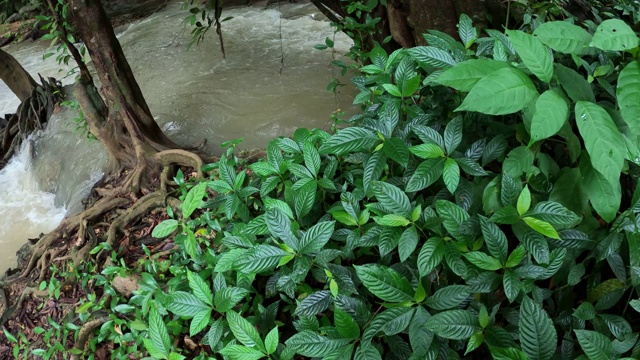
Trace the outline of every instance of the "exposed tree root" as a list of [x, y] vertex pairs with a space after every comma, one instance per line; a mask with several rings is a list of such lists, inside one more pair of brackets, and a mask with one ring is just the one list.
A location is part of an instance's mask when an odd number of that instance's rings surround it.
[[46, 291], [40, 290], [34, 287], [25, 287], [18, 299], [16, 301], [13, 306], [7, 308], [0, 319], [0, 326], [4, 325], [7, 320], [15, 314], [19, 314], [22, 309], [24, 301], [28, 296], [34, 295], [40, 297], [45, 297], [49, 295]]
[[[93, 331], [102, 325], [109, 320], [109, 317], [103, 317], [97, 318], [88, 322], [83, 325], [78, 334], [78, 337], [73, 348], [81, 351], [85, 351], [85, 345]], [[69, 358], [73, 360], [80, 359], [80, 354], [74, 354]]]
[[55, 230], [41, 238], [36, 244], [29, 262], [25, 269], [19, 277], [23, 278], [27, 277], [36, 266], [39, 260], [53, 244], [63, 238], [67, 238], [69, 234], [79, 228], [83, 221], [92, 221], [105, 213], [113, 209], [128, 203], [128, 200], [123, 198], [103, 198], [87, 210], [73, 217], [65, 219]]

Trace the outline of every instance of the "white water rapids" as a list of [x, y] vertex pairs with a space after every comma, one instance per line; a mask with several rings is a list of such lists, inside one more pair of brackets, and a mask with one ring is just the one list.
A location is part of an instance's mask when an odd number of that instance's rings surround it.
[[[333, 30], [312, 5], [284, 3], [275, 8], [264, 9], [264, 3], [244, 8], [225, 10], [223, 14], [234, 18], [222, 24], [227, 58], [223, 60], [213, 30], [203, 43], [186, 50], [190, 28], [183, 32], [181, 22], [186, 13], [176, 2], [166, 9], [130, 26], [118, 36], [122, 46], [155, 118], [171, 138], [184, 145], [193, 145], [206, 137], [208, 151], [218, 152], [223, 141], [245, 137], [244, 148], [264, 146], [270, 138], [281, 135], [289, 135], [298, 127], [316, 127], [328, 130], [331, 124], [330, 115], [337, 108], [348, 108], [351, 100], [347, 93], [336, 96], [325, 89], [337, 71], [329, 63], [335, 59], [345, 60], [338, 54], [348, 51], [351, 42], [341, 33], [334, 38], [336, 53], [314, 50], [313, 45], [323, 43], [326, 37], [334, 37]], [[100, 143], [90, 142], [74, 129], [73, 119], [77, 114], [67, 108], [54, 114], [45, 131], [33, 135], [23, 145], [22, 149], [0, 173], [0, 271], [15, 265], [15, 253], [27, 240], [52, 230], [65, 216], [81, 210], [81, 202], [93, 184], [100, 178], [106, 157]], [[65, 72], [58, 73], [59, 66], [52, 57], [43, 62], [42, 57], [47, 45], [42, 43], [25, 43], [4, 48], [20, 61], [34, 77], [39, 73], [60, 78]], [[0, 81], [0, 116], [15, 111], [20, 102]]]

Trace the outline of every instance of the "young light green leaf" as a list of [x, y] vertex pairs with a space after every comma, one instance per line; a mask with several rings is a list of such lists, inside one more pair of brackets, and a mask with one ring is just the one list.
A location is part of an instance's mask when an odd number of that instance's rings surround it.
[[567, 120], [569, 115], [569, 105], [565, 99], [554, 90], [546, 90], [536, 101], [535, 110], [531, 124], [531, 138], [532, 142], [541, 140], [553, 136], [560, 130]]
[[560, 240], [560, 238], [557, 232], [553, 226], [547, 222], [531, 217], [524, 217], [523, 220], [528, 225], [534, 230], [539, 233], [550, 238]]
[[528, 104], [535, 99], [538, 94], [536, 88], [531, 80], [523, 71], [513, 68], [503, 68], [491, 73], [480, 80], [473, 88], [465, 98], [463, 102], [455, 111], [474, 111], [490, 115], [502, 115], [514, 113], [523, 109]]
[[533, 34], [544, 44], [556, 51], [562, 53], [579, 55], [585, 52], [591, 40], [591, 35], [584, 29], [566, 21], [549, 21], [538, 26]]
[[521, 216], [529, 210], [531, 203], [531, 195], [528, 186], [525, 186], [519, 196], [517, 202], [517, 210], [519, 215]]
[[399, 215], [393, 214], [389, 214], [381, 217], [373, 217], [374, 221], [378, 224], [383, 226], [396, 227], [402, 227], [406, 226], [411, 223], [406, 217]]
[[556, 331], [553, 322], [545, 310], [538, 304], [526, 296], [521, 304], [519, 316], [520, 342], [523, 350], [531, 360], [549, 360], [555, 352], [558, 339]]
[[174, 232], [178, 228], [179, 224], [177, 220], [173, 219], [167, 219], [158, 224], [153, 230], [151, 235], [155, 238], [162, 238], [167, 236]]
[[444, 150], [441, 147], [434, 143], [426, 143], [418, 145], [409, 148], [410, 152], [421, 158], [426, 159], [431, 159], [440, 158], [445, 156]]
[[279, 342], [279, 336], [278, 327], [276, 326], [266, 335], [265, 340], [265, 347], [267, 351], [267, 355], [274, 354], [277, 349]]
[[634, 30], [624, 21], [619, 19], [607, 19], [598, 26], [595, 32], [590, 45], [606, 51], [630, 51], [638, 46], [640, 41], [636, 35]]
[[185, 219], [190, 217], [193, 212], [199, 207], [203, 199], [206, 192], [207, 183], [203, 182], [199, 183], [189, 190], [184, 201], [181, 206], [183, 215]]
[[521, 59], [528, 69], [541, 80], [548, 84], [551, 80], [553, 75], [553, 59], [551, 58], [547, 49], [536, 37], [518, 30], [507, 30], [506, 33]]

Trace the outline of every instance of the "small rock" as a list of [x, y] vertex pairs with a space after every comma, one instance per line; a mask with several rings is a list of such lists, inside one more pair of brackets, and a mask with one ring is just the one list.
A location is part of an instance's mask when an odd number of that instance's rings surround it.
[[5, 24], [8, 24], [16, 22], [22, 20], [20, 14], [16, 13], [14, 13], [5, 20]]
[[113, 279], [111, 284], [116, 291], [120, 294], [128, 298], [132, 295], [134, 291], [138, 290], [140, 286], [138, 283], [141, 279], [141, 277], [137, 275], [128, 275], [125, 277], [117, 276]]

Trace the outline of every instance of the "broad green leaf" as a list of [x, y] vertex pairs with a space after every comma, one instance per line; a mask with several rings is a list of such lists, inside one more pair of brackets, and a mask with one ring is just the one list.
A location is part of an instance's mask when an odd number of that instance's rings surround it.
[[398, 242], [398, 254], [401, 262], [406, 261], [413, 253], [418, 245], [419, 237], [418, 233], [415, 226], [410, 226], [403, 232]]
[[400, 90], [396, 85], [387, 83], [380, 85], [390, 94], [397, 97], [402, 97], [402, 94]]
[[531, 217], [524, 217], [523, 220], [528, 225], [534, 230], [539, 233], [550, 238], [560, 240], [560, 238], [557, 232], [553, 226], [547, 222]]
[[302, 254], [311, 254], [320, 251], [332, 236], [335, 225], [335, 221], [327, 221], [323, 222], [319, 222], [307, 230], [302, 236], [299, 243], [299, 252]]
[[330, 352], [343, 346], [351, 342], [351, 339], [331, 339], [311, 331], [305, 330], [306, 331], [299, 332], [290, 337], [285, 343], [289, 347], [298, 354], [306, 357], [319, 358], [329, 354]]
[[451, 285], [440, 289], [426, 299], [425, 305], [434, 310], [448, 310], [456, 307], [468, 298], [471, 294], [469, 287], [465, 285]]
[[431, 46], [417, 46], [408, 49], [408, 52], [418, 64], [423, 67], [431, 66], [441, 68], [448, 68], [453, 66], [457, 63], [449, 53], [435, 47]]
[[340, 156], [350, 152], [354, 152], [369, 149], [381, 140], [370, 130], [358, 127], [349, 127], [339, 131], [338, 133], [334, 135], [321, 146], [319, 150], [320, 154], [334, 154]]
[[267, 354], [274, 354], [277, 349], [279, 342], [279, 336], [278, 327], [276, 326], [266, 335], [265, 340], [265, 347], [267, 351]]
[[513, 270], [507, 269], [503, 275], [503, 285], [504, 291], [510, 303], [513, 303], [520, 292], [522, 285], [519, 277]]
[[212, 309], [211, 308], [201, 311], [194, 316], [190, 324], [189, 336], [194, 336], [201, 332], [208, 324], [210, 319], [211, 319], [211, 315]]
[[505, 264], [507, 259], [508, 251], [508, 244], [506, 236], [496, 224], [489, 222], [487, 218], [483, 216], [480, 216], [480, 223], [483, 236], [490, 253], [493, 257], [497, 258], [501, 264]]
[[522, 349], [529, 357], [532, 360], [549, 360], [555, 352], [558, 341], [557, 334], [553, 322], [545, 310], [538, 304], [526, 296], [521, 304], [519, 316], [520, 341]]
[[294, 207], [298, 218], [302, 218], [310, 212], [313, 207], [316, 197], [317, 185], [317, 181], [311, 180], [298, 187], [294, 192]]
[[445, 156], [444, 150], [441, 147], [434, 143], [425, 143], [423, 144], [417, 145], [410, 148], [409, 149], [412, 153], [421, 158], [426, 159], [431, 159], [440, 158]]
[[364, 330], [361, 340], [363, 344], [369, 344], [375, 336], [384, 331], [386, 335], [393, 335], [404, 330], [408, 326], [415, 309], [405, 306], [393, 307], [386, 310], [374, 317], [374, 318]]
[[574, 225], [581, 220], [581, 218], [557, 202], [547, 201], [543, 201], [536, 204], [536, 206], [529, 212], [525, 215], [531, 216], [544, 221], [550, 224], [560, 226], [569, 226]]
[[471, 337], [468, 342], [466, 350], [464, 354], [465, 355], [481, 346], [484, 341], [484, 336], [482, 332], [475, 332]]
[[375, 182], [373, 185], [373, 191], [376, 198], [387, 212], [394, 214], [400, 214], [409, 216], [412, 210], [409, 199], [405, 193], [397, 187], [391, 184], [384, 182]]
[[240, 345], [228, 345], [219, 352], [230, 360], [257, 360], [265, 357], [265, 354], [258, 350], [251, 347], [244, 346]]
[[406, 185], [406, 191], [411, 192], [419, 191], [430, 186], [441, 177], [444, 168], [445, 158], [439, 158], [437, 159], [429, 159], [424, 161], [418, 166]]
[[149, 337], [152, 343], [157, 351], [162, 354], [166, 357], [168, 357], [171, 347], [170, 339], [167, 328], [164, 322], [162, 317], [158, 311], [155, 307], [151, 307], [149, 315]]
[[505, 62], [488, 59], [472, 59], [457, 64], [452, 68], [447, 70], [436, 79], [436, 82], [442, 85], [451, 87], [459, 91], [468, 92], [475, 86], [478, 81], [487, 75], [499, 69], [509, 67], [509, 64]]
[[535, 106], [535, 112], [531, 124], [531, 130], [530, 132], [532, 141], [538, 141], [553, 136], [560, 130], [567, 120], [569, 115], [569, 105], [565, 99], [554, 90], [546, 90], [537, 100]]
[[444, 338], [454, 340], [465, 340], [481, 329], [478, 322], [477, 316], [472, 315], [469, 311], [463, 310], [449, 310], [437, 314], [428, 319], [425, 325], [429, 330], [433, 331], [437, 335]]
[[187, 270], [187, 278], [191, 289], [194, 295], [200, 300], [206, 304], [213, 306], [213, 295], [210, 288], [204, 280], [197, 274]]
[[585, 330], [574, 330], [580, 346], [590, 360], [609, 360], [614, 358], [613, 349], [611, 340], [604, 335], [595, 331]]
[[334, 322], [336, 329], [340, 335], [344, 338], [349, 339], [357, 339], [360, 335], [360, 328], [354, 319], [350, 315], [339, 308], [335, 306], [334, 311]]
[[434, 129], [430, 127], [422, 125], [417, 125], [412, 127], [412, 129], [417, 136], [426, 144], [431, 143], [438, 145], [440, 148], [445, 149], [445, 144], [442, 135]]
[[528, 148], [524, 146], [520, 146], [510, 151], [503, 163], [503, 173], [508, 175], [515, 179], [519, 179], [522, 175], [524, 173], [528, 172], [531, 168], [535, 159], [533, 152]]
[[479, 251], [472, 251], [474, 252], [463, 253], [464, 257], [470, 262], [474, 265], [481, 269], [486, 270], [493, 271], [498, 270], [503, 268], [503, 266], [499, 260], [484, 253]]
[[424, 277], [430, 274], [440, 263], [444, 257], [444, 254], [446, 250], [446, 246], [441, 238], [431, 238], [425, 242], [418, 256], [417, 265], [418, 263], [418, 269], [421, 277]]
[[284, 212], [278, 208], [272, 207], [267, 210], [266, 213], [265, 222], [269, 230], [270, 234], [278, 239], [280, 239], [288, 246], [296, 252], [299, 248], [299, 242], [291, 230], [291, 222]]
[[591, 35], [584, 29], [566, 21], [550, 21], [542, 24], [535, 29], [534, 35], [544, 44], [556, 51], [562, 53], [579, 55], [585, 52], [591, 40]]
[[618, 182], [624, 162], [626, 151], [624, 139], [606, 110], [598, 105], [589, 102], [579, 101], [575, 105], [576, 122], [588, 153], [590, 157], [593, 168], [605, 176], [610, 183]]
[[547, 83], [551, 81], [553, 74], [553, 60], [549, 54], [546, 47], [534, 36], [518, 30], [507, 30], [506, 33], [521, 59], [528, 69], [541, 80]]
[[512, 252], [509, 256], [506, 262], [505, 267], [509, 268], [514, 267], [520, 264], [520, 263], [524, 258], [526, 254], [526, 250], [524, 246], [520, 245], [519, 244]]
[[630, 128], [632, 136], [636, 137], [640, 136], [640, 61], [635, 61], [631, 62], [620, 72], [616, 91], [618, 104], [622, 117]]
[[152, 231], [152, 236], [156, 238], [162, 238], [167, 236], [174, 232], [178, 228], [179, 224], [177, 220], [173, 219], [167, 219], [158, 224]]
[[518, 214], [522, 216], [525, 213], [529, 210], [531, 203], [531, 195], [528, 186], [525, 186], [519, 196], [517, 202], [517, 210]]
[[291, 255], [289, 253], [282, 250], [280, 248], [268, 245], [258, 245], [250, 249], [243, 256], [237, 259], [234, 265], [240, 272], [247, 273], [259, 273], [266, 270], [274, 268], [283, 256]]
[[602, 22], [597, 28], [594, 34], [590, 45], [606, 51], [629, 51], [639, 46], [639, 40], [634, 31], [625, 21], [618, 19], [609, 19]]
[[463, 120], [462, 116], [457, 116], [447, 124], [444, 133], [444, 142], [446, 151], [450, 155], [457, 149], [460, 144], [462, 140], [463, 124]]
[[409, 149], [403, 140], [397, 137], [393, 137], [385, 140], [383, 148], [384, 153], [391, 159], [403, 166], [406, 167], [408, 163], [410, 155]]
[[297, 307], [294, 313], [295, 315], [304, 316], [314, 316], [326, 310], [331, 302], [331, 295], [330, 291], [326, 290], [322, 290], [313, 293], [309, 295], [300, 302]]
[[194, 295], [190, 293], [181, 291], [176, 291], [171, 294], [171, 300], [167, 306], [167, 309], [173, 313], [180, 316], [190, 317], [194, 316], [201, 311], [212, 308], [209, 306]]
[[373, 217], [375, 222], [380, 225], [394, 227], [402, 227], [406, 226], [411, 223], [406, 217], [399, 215], [393, 214], [389, 214], [381, 217]]
[[374, 152], [369, 158], [366, 163], [364, 170], [363, 178], [363, 182], [364, 190], [368, 191], [372, 182], [377, 181], [382, 174], [386, 165], [386, 161], [387, 157], [383, 152]]
[[223, 288], [217, 291], [214, 298], [215, 310], [220, 313], [224, 313], [229, 311], [235, 307], [249, 292], [249, 291], [243, 288], [235, 287], [226, 287], [228, 288]]
[[465, 14], [461, 14], [458, 24], [457, 24], [459, 36], [466, 48], [469, 48], [477, 38], [477, 31], [473, 24], [472, 20], [469, 16]]
[[385, 301], [398, 303], [403, 302], [409, 302], [413, 301], [413, 296], [415, 292], [408, 280], [392, 269], [380, 265], [368, 264], [367, 265], [355, 266], [354, 267], [358, 276], [366, 288], [376, 296]]
[[531, 360], [525, 353], [520, 350], [513, 348], [497, 348], [489, 346], [491, 353], [494, 360]]
[[571, 315], [578, 319], [585, 320], [592, 320], [594, 319], [596, 315], [596, 311], [594, 307], [591, 303], [587, 302], [584, 302], [578, 306]]
[[443, 181], [444, 181], [447, 188], [451, 194], [455, 194], [455, 192], [458, 187], [460, 179], [460, 168], [455, 160], [451, 158], [447, 158], [445, 162], [442, 174]]
[[474, 111], [490, 115], [502, 115], [514, 113], [521, 110], [528, 104], [535, 99], [538, 94], [534, 84], [531, 80], [523, 71], [513, 68], [503, 68], [491, 73], [480, 80], [473, 88], [465, 98], [463, 102], [455, 111]]
[[575, 102], [580, 101], [586, 101], [595, 102], [595, 96], [590, 83], [581, 75], [572, 69], [559, 64], [555, 64], [555, 72], [562, 87], [570, 98]]
[[620, 207], [622, 194], [621, 186], [619, 181], [612, 182], [602, 174], [594, 169], [590, 163], [589, 156], [583, 153], [580, 163], [580, 172], [582, 176], [582, 182], [590, 201], [595, 211], [607, 222], [611, 222], [615, 218]]
[[201, 182], [196, 185], [190, 189], [181, 205], [183, 216], [185, 218], [189, 218], [194, 211], [199, 207], [206, 192], [207, 183]]
[[228, 311], [226, 316], [229, 326], [235, 338], [244, 345], [251, 348], [254, 347], [266, 354], [266, 349], [263, 342], [253, 324], [234, 311]]
[[305, 142], [304, 147], [304, 157], [305, 165], [312, 173], [316, 178], [320, 169], [321, 161], [320, 156], [318, 151], [315, 147], [312, 142]]

